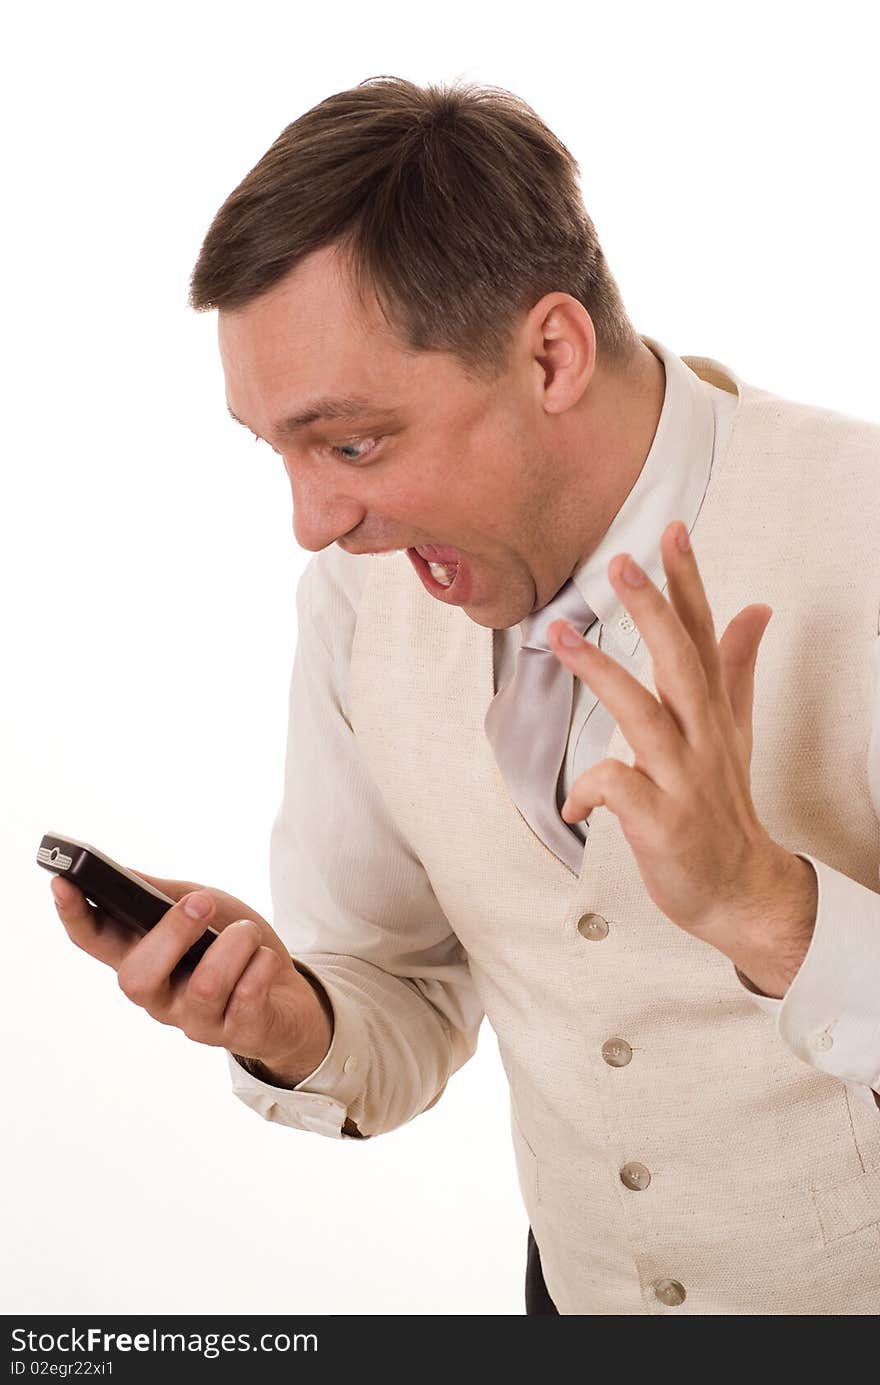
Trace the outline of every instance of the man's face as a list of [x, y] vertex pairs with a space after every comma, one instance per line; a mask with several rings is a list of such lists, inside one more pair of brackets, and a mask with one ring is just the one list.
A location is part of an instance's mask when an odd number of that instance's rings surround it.
[[[332, 246], [313, 253], [281, 282], [245, 308], [219, 312], [219, 343], [230, 410], [282, 456], [292, 489], [294, 534], [301, 547], [315, 552], [334, 542], [347, 551], [411, 549], [433, 544], [458, 550], [459, 561], [454, 584], [447, 588], [432, 580], [425, 564], [411, 553], [413, 582], [421, 580], [435, 599], [462, 607], [473, 621], [488, 628], [507, 628], [547, 602], [571, 573], [552, 539], [559, 487], [541, 429], [536, 362], [515, 355], [513, 367], [492, 385], [469, 380], [456, 360], [446, 353], [409, 352], [388, 328], [376, 304], [359, 304], [341, 258]], [[314, 400], [347, 396], [369, 401], [356, 418], [317, 419], [285, 434], [279, 422], [306, 410]]]

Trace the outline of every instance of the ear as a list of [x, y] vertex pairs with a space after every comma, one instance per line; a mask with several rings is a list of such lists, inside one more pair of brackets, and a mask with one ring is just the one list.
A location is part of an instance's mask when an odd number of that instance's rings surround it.
[[591, 317], [583, 305], [570, 295], [555, 292], [542, 297], [529, 313], [526, 325], [527, 343], [535, 369], [536, 388], [540, 391], [542, 408], [549, 413], [563, 413], [579, 401], [590, 382], [596, 368], [597, 354], [595, 329]]

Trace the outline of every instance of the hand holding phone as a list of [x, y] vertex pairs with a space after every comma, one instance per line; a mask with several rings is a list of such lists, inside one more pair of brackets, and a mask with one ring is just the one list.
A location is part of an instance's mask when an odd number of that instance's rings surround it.
[[[40, 865], [65, 878], [55, 905], [69, 937], [77, 946], [115, 970], [122, 993], [162, 1023], [178, 1026], [189, 1038], [259, 1061], [283, 1083], [294, 1085], [319, 1065], [329, 1048], [333, 1031], [332, 1007], [319, 982], [297, 968], [282, 940], [261, 915], [230, 894], [195, 882], [154, 877], [119, 864], [86, 843], [50, 832], [43, 837], [37, 859]], [[204, 918], [191, 918], [184, 907], [193, 894], [205, 897], [211, 909]]]
[[[155, 926], [179, 897], [163, 889], [157, 879], [150, 881], [140, 873], [123, 866], [89, 844], [57, 833], [48, 833], [43, 836], [37, 855], [37, 863], [72, 884], [96, 906], [95, 921], [103, 922], [105, 916], [141, 937]], [[182, 970], [192, 970], [218, 935], [216, 928], [207, 928], [176, 965]], [[57, 903], [64, 899], [64, 887], [59, 892], [53, 884], [53, 894]], [[192, 884], [192, 890], [198, 890], [199, 886]]]

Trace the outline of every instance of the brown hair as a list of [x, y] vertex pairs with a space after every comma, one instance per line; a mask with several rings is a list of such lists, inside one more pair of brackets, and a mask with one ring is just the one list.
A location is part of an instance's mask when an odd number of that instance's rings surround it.
[[240, 308], [277, 283], [307, 254], [334, 243], [345, 254], [359, 296], [371, 290], [387, 323], [410, 351], [449, 351], [471, 373], [491, 380], [506, 368], [515, 320], [548, 292], [567, 292], [584, 306], [593, 320], [600, 352], [614, 360], [626, 359], [639, 343], [582, 202], [575, 159], [525, 102], [503, 89], [470, 83], [419, 87], [401, 78], [380, 75], [327, 98], [288, 125], [214, 215], [191, 276], [189, 303], [197, 311]]

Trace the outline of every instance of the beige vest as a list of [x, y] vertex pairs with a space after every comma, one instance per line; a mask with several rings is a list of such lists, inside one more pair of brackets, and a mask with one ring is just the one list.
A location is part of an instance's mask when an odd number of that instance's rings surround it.
[[[577, 880], [529, 828], [509, 796], [484, 732], [484, 713], [494, 693], [492, 632], [426, 594], [404, 554], [370, 565], [356, 629], [349, 680], [350, 717], [360, 748], [399, 828], [423, 864], [447, 918], [464, 947], [509, 1080], [513, 1139], [522, 1195], [540, 1249], [548, 1290], [562, 1314], [872, 1314], [880, 1311], [880, 1111], [850, 1096], [845, 1085], [797, 1060], [742, 989], [727, 958], [674, 926], [651, 901], [615, 814], [601, 807], [593, 814], [580, 875]], [[687, 357], [697, 375], [740, 392], [727, 449], [717, 458], [692, 538], [719, 638], [733, 616], [751, 602], [768, 602], [774, 611], [756, 663], [752, 787], [757, 813], [772, 837], [789, 849], [805, 851], [868, 887], [877, 889], [880, 830], [868, 793], [867, 757], [871, 728], [870, 649], [877, 638], [880, 585], [880, 427], [787, 401], [745, 384], [715, 360]], [[619, 1170], [633, 1160], [647, 1167], [651, 1183], [638, 1191], [624, 1186]], [[622, 1037], [634, 1051], [626, 1067], [609, 1066], [601, 1046]], [[660, 1301], [653, 1286], [668, 1278], [683, 1284], [687, 1298], [675, 1308]], [[616, 727], [606, 753], [631, 765], [635, 756]], [[639, 680], [656, 695], [649, 656]]]

